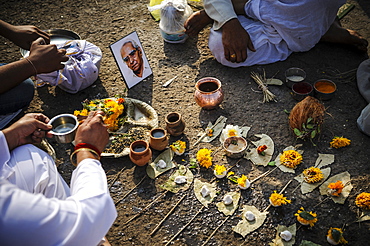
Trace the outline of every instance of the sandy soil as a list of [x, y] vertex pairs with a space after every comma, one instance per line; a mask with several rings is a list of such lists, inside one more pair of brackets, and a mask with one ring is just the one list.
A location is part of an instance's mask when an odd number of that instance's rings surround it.
[[[319, 222], [312, 228], [300, 227], [295, 238], [298, 246], [302, 240], [308, 240], [326, 246], [326, 232], [331, 227], [341, 227], [346, 224], [344, 236], [351, 245], [368, 245], [370, 240], [369, 223], [352, 223], [360, 211], [354, 204], [355, 196], [363, 191], [370, 192], [370, 168], [367, 150], [370, 146], [369, 138], [357, 130], [356, 120], [366, 103], [357, 90], [354, 71], [367, 56], [338, 45], [320, 44], [308, 52], [293, 54], [285, 61], [274, 64], [233, 69], [224, 67], [216, 62], [208, 48], [207, 41], [209, 27], [202, 31], [198, 37], [189, 39], [186, 43], [177, 45], [165, 43], [159, 33], [158, 23], [153, 20], [146, 9], [147, 0], [78, 0], [74, 1], [27, 0], [23, 1], [1, 1], [0, 6], [0, 15], [3, 20], [17, 25], [35, 25], [43, 29], [58, 28], [73, 30], [85, 39], [100, 47], [104, 53], [99, 79], [90, 87], [74, 95], [65, 92], [58, 88], [46, 86], [39, 88], [28, 112], [42, 112], [50, 118], [61, 113], [70, 113], [81, 108], [81, 103], [85, 98], [108, 97], [123, 93], [128, 97], [141, 100], [151, 105], [158, 113], [160, 126], [165, 127], [164, 117], [168, 112], [176, 111], [182, 114], [186, 122], [186, 131], [181, 137], [190, 147], [185, 156], [175, 158], [175, 163], [184, 164], [201, 148], [219, 149], [219, 141], [193, 146], [198, 134], [205, 128], [209, 121], [213, 122], [221, 115], [228, 118], [227, 124], [251, 126], [248, 141], [256, 134], [266, 133], [275, 141], [274, 159], [286, 146], [302, 143], [304, 163], [297, 168], [297, 173], [314, 164], [319, 153], [335, 154], [335, 162], [331, 165], [332, 175], [347, 171], [351, 174], [353, 189], [344, 205], [338, 205], [329, 200], [315, 207], [323, 198], [317, 190], [303, 196], [298, 190], [292, 192], [299, 182], [293, 181], [284, 194], [292, 200], [292, 204], [279, 208], [271, 208], [264, 224], [259, 229], [243, 238], [231, 230], [240, 220], [242, 210], [238, 210], [218, 230], [209, 242], [209, 245], [239, 245], [246, 241], [245, 245], [267, 245], [275, 236], [277, 225], [290, 225], [296, 222], [294, 213], [302, 206], [317, 213]], [[146, 178], [137, 188], [133, 189], [145, 175], [145, 167], [137, 167], [126, 157], [114, 159], [102, 158], [103, 167], [106, 171], [112, 197], [117, 204], [118, 217], [107, 235], [112, 245], [164, 245], [183, 227], [202, 206], [196, 199], [192, 190], [176, 194], [167, 193], [151, 207], [129, 223], [124, 223], [164, 193], [158, 186], [168, 175], [166, 174], [155, 180]], [[291, 67], [301, 67], [307, 72], [307, 82], [312, 83], [321, 78], [329, 78], [336, 82], [338, 89], [334, 99], [324, 102], [327, 112], [322, 133], [315, 148], [309, 141], [303, 142], [297, 140], [288, 127], [288, 117], [284, 110], [290, 111], [297, 102], [291, 97], [289, 88], [282, 86], [270, 86], [270, 90], [278, 97], [278, 103], [261, 104], [262, 95], [255, 92], [259, 88], [249, 76], [252, 71], [261, 72], [265, 70], [268, 76], [284, 80], [284, 70]], [[153, 71], [153, 75], [128, 91], [108, 46], [133, 31], [137, 31]], [[176, 238], [173, 245], [202, 245], [226, 217], [218, 211], [214, 203], [204, 210]], [[268, 206], [268, 198], [273, 190], [279, 190], [296, 175], [275, 171], [268, 177], [253, 184], [252, 188], [242, 192], [241, 205], [253, 205], [262, 210]], [[202, 110], [193, 99], [195, 81], [206, 76], [217, 77], [222, 83], [225, 99], [218, 109], [208, 111]], [[350, 0], [356, 7], [342, 21], [343, 26], [357, 31], [370, 41], [370, 2], [363, 0]], [[73, 146], [50, 141], [56, 151], [60, 172], [68, 182], [73, 168], [68, 159]], [[252, 179], [273, 167], [253, 166], [250, 161], [244, 159], [233, 169], [237, 175], [245, 174]], [[0, 38], [1, 62], [9, 62], [20, 59], [19, 49], [7, 40]], [[329, 148], [329, 143], [334, 136], [344, 136], [352, 141], [350, 146], [338, 150]], [[216, 201], [220, 201], [227, 190], [237, 190], [235, 185], [226, 180], [222, 180], [217, 183], [219, 191]], [[187, 195], [154, 235], [148, 235], [185, 193]], [[221, 150], [214, 154], [214, 164], [234, 165], [237, 160], [226, 158]], [[212, 171], [202, 168], [193, 171], [196, 177], [209, 181], [213, 178]], [[179, 77], [166, 89], [161, 85], [175, 76]], [[132, 189], [128, 197], [121, 198]], [[349, 76], [339, 76], [342, 72]]]

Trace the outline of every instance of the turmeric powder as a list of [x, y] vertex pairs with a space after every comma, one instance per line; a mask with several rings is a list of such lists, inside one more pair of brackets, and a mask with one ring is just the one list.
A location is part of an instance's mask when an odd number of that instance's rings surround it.
[[336, 89], [334, 84], [330, 82], [324, 81], [320, 81], [315, 83], [315, 87], [317, 90], [318, 91], [324, 93], [333, 93]]

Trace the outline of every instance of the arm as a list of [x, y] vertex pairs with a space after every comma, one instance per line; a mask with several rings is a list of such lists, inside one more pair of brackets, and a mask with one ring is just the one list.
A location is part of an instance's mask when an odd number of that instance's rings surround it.
[[16, 86], [26, 79], [33, 75], [40, 73], [48, 73], [59, 69], [63, 69], [64, 65], [60, 63], [68, 60], [68, 58], [65, 54], [66, 52], [64, 49], [58, 50], [55, 45], [43, 45], [44, 41], [42, 38], [38, 38], [37, 40], [33, 42], [31, 48], [29, 58], [28, 56], [29, 62], [25, 59], [20, 60], [0, 67], [0, 94], [5, 92]]
[[226, 59], [232, 62], [244, 62], [247, 58], [247, 49], [248, 49], [254, 52], [255, 50], [252, 42], [247, 31], [244, 29], [237, 18], [236, 10], [239, 15], [243, 9], [244, 4], [236, 3], [237, 1], [232, 2], [231, 0], [204, 0], [204, 5], [206, 13], [214, 20], [214, 30], [222, 30], [222, 40], [224, 48], [224, 54]]

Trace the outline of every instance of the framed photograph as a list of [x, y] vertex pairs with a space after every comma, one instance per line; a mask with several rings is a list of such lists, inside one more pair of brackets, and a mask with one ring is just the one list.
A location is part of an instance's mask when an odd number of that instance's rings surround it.
[[136, 31], [134, 31], [118, 41], [109, 46], [113, 55], [123, 77], [127, 87], [129, 89], [131, 88], [152, 74], [152, 71]]

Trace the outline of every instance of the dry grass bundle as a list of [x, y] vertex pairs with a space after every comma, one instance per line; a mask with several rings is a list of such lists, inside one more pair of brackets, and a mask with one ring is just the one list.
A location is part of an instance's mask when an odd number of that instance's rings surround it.
[[294, 132], [297, 137], [302, 139], [310, 137], [312, 140], [320, 131], [320, 127], [322, 124], [324, 119], [325, 109], [324, 105], [317, 100], [318, 99], [308, 96], [307, 97], [295, 105], [290, 113], [289, 118], [289, 124], [291, 128]]

